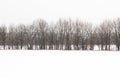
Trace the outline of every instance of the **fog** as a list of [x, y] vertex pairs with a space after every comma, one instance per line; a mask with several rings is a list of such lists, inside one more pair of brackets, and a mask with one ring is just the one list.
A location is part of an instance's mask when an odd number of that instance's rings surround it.
[[79, 19], [85, 21], [92, 22], [94, 24], [98, 24], [104, 20], [107, 19], [114, 19], [120, 16], [120, 12], [119, 7], [120, 7], [119, 2], [119, 0], [0, 0], [0, 24], [8, 24], [6, 25], [13, 24], [18, 24], [22, 23], [25, 24], [29, 24], [33, 22], [33, 20], [40, 18], [47, 20], [49, 22], [54, 22], [58, 20], [60, 18], [67, 18], [71, 17], [73, 19]]

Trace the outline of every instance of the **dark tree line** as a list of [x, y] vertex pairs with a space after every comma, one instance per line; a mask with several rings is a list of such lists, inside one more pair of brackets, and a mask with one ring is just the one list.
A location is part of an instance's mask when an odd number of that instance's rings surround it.
[[35, 21], [34, 20], [33, 24], [29, 25], [20, 24], [16, 26], [16, 25], [11, 24], [8, 28], [4, 25], [1, 25], [0, 28], [0, 49], [19, 49], [40, 50], [95, 50], [96, 45], [98, 48], [98, 50], [113, 50], [113, 45], [114, 47], [115, 45], [114, 50], [120, 50], [120, 19], [109, 21], [111, 20], [107, 20], [102, 23], [98, 26], [94, 26], [90, 23], [84, 22], [78, 20], [74, 20], [68, 19], [67, 20], [63, 19], [58, 20], [56, 23], [52, 24], [48, 24], [45, 20], [40, 19]]

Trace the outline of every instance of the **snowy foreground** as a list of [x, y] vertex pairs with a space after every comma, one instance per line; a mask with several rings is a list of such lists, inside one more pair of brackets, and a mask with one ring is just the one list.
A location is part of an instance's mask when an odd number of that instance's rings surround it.
[[1, 50], [0, 53], [0, 78], [120, 78], [120, 52], [118, 51], [79, 51], [61, 51], [53, 50], [55, 51], [49, 50], [46, 51], [42, 50], [35, 50], [30, 51], [26, 50]]
[[[25, 50], [30, 50], [27, 48], [29, 47], [27, 46], [23, 46], [22, 49], [21, 49], [19, 45], [18, 48], [15, 46], [14, 45], [12, 49], [12, 46], [10, 46], [6, 45], [5, 48], [5, 50]], [[101, 46], [100, 45], [98, 46], [99, 45], [94, 45], [94, 49], [92, 50], [97, 51], [101, 51]], [[111, 45], [110, 48], [110, 51], [114, 51], [118, 51], [118, 48], [117, 50], [116, 45]], [[42, 50], [38, 47], [40, 46], [35, 46], [34, 44], [32, 49], [30, 49], [31, 50]], [[4, 46], [1, 46], [0, 44], [0, 50], [4, 50]], [[71, 50], [75, 50], [74, 46], [72, 44], [71, 46]], [[45, 50], [50, 50], [49, 47], [50, 46], [46, 46]], [[55, 47], [56, 46], [53, 46], [53, 50], [56, 50]], [[63, 47], [63, 50], [65, 50], [65, 44]], [[90, 50], [90, 46], [88, 46], [87, 49]], [[103, 46], [104, 51], [105, 50], [105, 46]], [[61, 50], [59, 46], [58, 50]], [[82, 50], [81, 46], [79, 50]], [[105, 51], [109, 51], [109, 49], [107, 50]], [[110, 45], [106, 46], [109, 47], [109, 46]], [[51, 50], [52, 50], [52, 49], [51, 48]]]

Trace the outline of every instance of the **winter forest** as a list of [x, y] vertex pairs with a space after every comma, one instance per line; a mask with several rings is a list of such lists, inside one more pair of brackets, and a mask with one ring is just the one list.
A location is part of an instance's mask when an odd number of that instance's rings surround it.
[[120, 50], [120, 18], [113, 20], [107, 20], [103, 22], [98, 26], [95, 26], [90, 23], [86, 22], [83, 22], [79, 20], [65, 19], [59, 19], [57, 22], [49, 24], [44, 20], [42, 19], [35, 20], [31, 25], [26, 25], [22, 24], [16, 25], [12, 24], [8, 27], [4, 25], [1, 25], [0, 28], [0, 49], [9, 50], [17, 50], [15, 49], [24, 50], [111, 50]]

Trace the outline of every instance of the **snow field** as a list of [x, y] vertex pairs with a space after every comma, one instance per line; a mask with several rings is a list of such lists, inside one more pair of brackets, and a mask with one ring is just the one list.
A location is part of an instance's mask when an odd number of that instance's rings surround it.
[[118, 51], [63, 51], [53, 50], [55, 51], [49, 50], [1, 50], [0, 53], [0, 78], [120, 78], [120, 73], [119, 75], [120, 69], [120, 52]]

